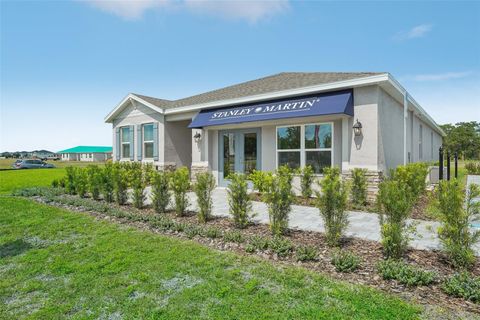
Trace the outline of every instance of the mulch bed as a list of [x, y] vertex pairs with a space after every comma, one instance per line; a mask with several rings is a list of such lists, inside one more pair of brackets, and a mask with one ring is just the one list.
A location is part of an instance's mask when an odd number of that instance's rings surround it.
[[[466, 311], [480, 314], [480, 305], [462, 299], [449, 296], [443, 292], [439, 281], [429, 286], [408, 287], [393, 280], [383, 280], [376, 270], [376, 264], [383, 259], [382, 248], [378, 242], [354, 238], [348, 238], [343, 241], [342, 248], [353, 252], [362, 259], [359, 268], [351, 273], [341, 273], [336, 271], [329, 259], [334, 250], [326, 245], [324, 233], [299, 230], [290, 230], [287, 236], [296, 246], [303, 245], [310, 245], [315, 246], [318, 252], [318, 261], [306, 262], [297, 262], [293, 253], [286, 257], [280, 257], [268, 250], [251, 254], [245, 252], [245, 244], [226, 242], [221, 238], [212, 239], [195, 235], [193, 240], [209, 247], [224, 251], [233, 251], [242, 255], [255, 255], [264, 259], [287, 265], [300, 266], [313, 271], [355, 284], [361, 284], [376, 288], [386, 292], [398, 295], [409, 301], [427, 306], [434, 305], [454, 311]], [[455, 273], [454, 269], [448, 263], [445, 256], [441, 252], [409, 249], [404, 258], [405, 261], [424, 269], [436, 271], [442, 279]], [[246, 237], [256, 235], [271, 237], [269, 226], [262, 224], [250, 224], [247, 228], [240, 230], [235, 228], [230, 218], [216, 217], [207, 222], [204, 226], [209, 227], [216, 227], [224, 231], [236, 230]], [[102, 213], [88, 211], [80, 207], [74, 207], [61, 204], [49, 203], [48, 204], [66, 208], [74, 211], [85, 212], [98, 218], [134, 226], [138, 228], [176, 237], [187, 238], [184, 233], [171, 231], [162, 231], [142, 222], [133, 222], [126, 219], [109, 216]], [[189, 213], [183, 217], [177, 217], [174, 212], [164, 214], [169, 218], [175, 221], [200, 226], [195, 213]], [[139, 210], [129, 206], [117, 206], [121, 209], [147, 215], [157, 215], [153, 209], [149, 208]], [[480, 276], [480, 260], [477, 256], [477, 261], [471, 273], [476, 276]], [[44, 202], [42, 198], [36, 197], [35, 201]]]

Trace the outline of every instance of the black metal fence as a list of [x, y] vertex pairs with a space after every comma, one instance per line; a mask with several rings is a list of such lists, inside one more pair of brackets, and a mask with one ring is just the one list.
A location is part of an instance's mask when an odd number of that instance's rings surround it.
[[[443, 150], [443, 147], [439, 147], [439, 180], [443, 180], [444, 178], [444, 171], [445, 161], [446, 163], [446, 176], [447, 180], [450, 180], [451, 174], [451, 156], [449, 152]], [[458, 176], [458, 154], [456, 151], [454, 154], [454, 177], [457, 178]]]

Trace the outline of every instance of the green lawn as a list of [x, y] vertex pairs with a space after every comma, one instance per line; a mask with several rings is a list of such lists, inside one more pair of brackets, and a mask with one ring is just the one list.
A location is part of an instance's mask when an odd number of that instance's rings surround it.
[[43, 205], [27, 200], [0, 196], [0, 318], [12, 319], [25, 317], [47, 319], [56, 319], [68, 316], [75, 319], [118, 318], [128, 319], [143, 318], [185, 319], [189, 318], [238, 319], [262, 319], [269, 318], [284, 319], [317, 318], [340, 319], [406, 319], [417, 318], [419, 310], [399, 299], [366, 287], [338, 282], [300, 268], [276, 266], [256, 258], [215, 251], [193, 242], [180, 240], [105, 222], [96, 221], [89, 216]]
[[12, 190], [31, 186], [49, 186], [54, 179], [62, 178], [65, 174], [65, 168], [54, 168], [52, 169], [36, 169], [18, 170], [14, 170], [0, 171], [0, 194], [10, 194]]

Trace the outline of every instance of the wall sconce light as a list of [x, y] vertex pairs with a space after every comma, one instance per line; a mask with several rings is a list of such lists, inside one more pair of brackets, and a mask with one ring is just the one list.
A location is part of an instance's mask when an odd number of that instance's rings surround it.
[[197, 133], [196, 132], [194, 136], [195, 142], [196, 142], [198, 143], [201, 139], [201, 134], [202, 133], [198, 132]]
[[362, 125], [358, 120], [357, 118], [355, 125], [354, 123], [353, 128], [355, 136], [359, 136], [362, 135]]

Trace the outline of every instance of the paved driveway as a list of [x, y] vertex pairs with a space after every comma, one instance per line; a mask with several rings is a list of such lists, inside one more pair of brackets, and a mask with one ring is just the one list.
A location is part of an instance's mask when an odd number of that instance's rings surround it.
[[[359, 238], [376, 241], [380, 241], [380, 228], [377, 214], [364, 212], [353, 211], [349, 211], [349, 225], [346, 235]], [[324, 225], [317, 208], [305, 206], [293, 205], [291, 213], [289, 217], [289, 227], [303, 230], [324, 232]], [[440, 249], [440, 243], [436, 235], [436, 230], [441, 224], [437, 222], [410, 219], [408, 223], [415, 223], [417, 226], [417, 234], [410, 243], [411, 247], [424, 250]], [[213, 193], [213, 215], [229, 217], [229, 211], [227, 197], [227, 193], [225, 188], [216, 188]], [[269, 220], [267, 206], [265, 203], [253, 201], [253, 211], [256, 215], [253, 221], [268, 224]], [[194, 193], [189, 193], [190, 204], [189, 210], [197, 211], [196, 201], [196, 197]], [[476, 245], [476, 255], [480, 255], [480, 245]]]

